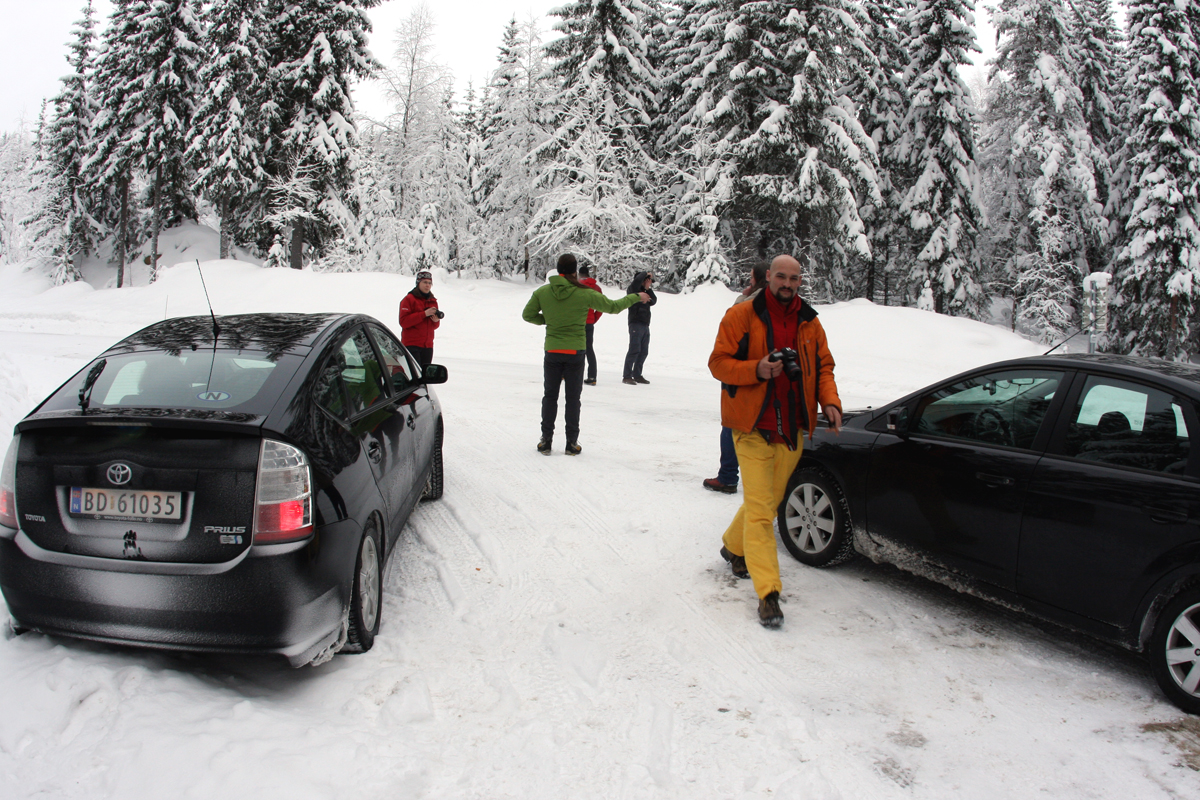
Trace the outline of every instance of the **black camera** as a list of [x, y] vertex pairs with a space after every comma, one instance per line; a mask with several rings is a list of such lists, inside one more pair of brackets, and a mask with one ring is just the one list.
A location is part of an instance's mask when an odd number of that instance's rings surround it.
[[438, 318], [441, 319], [445, 316], [443, 312], [439, 309], [435, 311], [435, 313]]
[[782, 362], [783, 372], [788, 378], [794, 382], [801, 382], [802, 378], [802, 371], [797, 361], [798, 357], [797, 351], [791, 348], [782, 348], [769, 353], [768, 360], [774, 362]]

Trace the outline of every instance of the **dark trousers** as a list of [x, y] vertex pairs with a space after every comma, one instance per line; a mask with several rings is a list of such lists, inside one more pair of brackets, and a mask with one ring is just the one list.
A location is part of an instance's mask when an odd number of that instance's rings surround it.
[[737, 486], [739, 477], [739, 468], [731, 429], [727, 427], [722, 427], [720, 437], [720, 468], [716, 479], [721, 483], [728, 486]]
[[423, 369], [432, 363], [433, 351], [432, 347], [405, 346], [406, 348], [421, 367]]
[[647, 356], [650, 337], [649, 324], [637, 323], [630, 323], [629, 328], [630, 342], [624, 366], [623, 378], [630, 378], [642, 377], [642, 369]]
[[594, 338], [594, 324], [585, 324], [586, 340], [587, 379], [594, 382], [597, 378], [597, 361], [593, 346]]
[[565, 383], [566, 388], [565, 407], [565, 422], [566, 438], [568, 442], [575, 442], [578, 438], [585, 357], [584, 353], [572, 354], [546, 352], [544, 360], [544, 394], [542, 404], [541, 434], [543, 438], [549, 439], [553, 437], [557, 414], [559, 390], [561, 384]]

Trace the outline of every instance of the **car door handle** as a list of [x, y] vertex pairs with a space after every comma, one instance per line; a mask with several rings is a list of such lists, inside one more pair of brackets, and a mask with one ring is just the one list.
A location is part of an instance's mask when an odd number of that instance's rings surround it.
[[374, 463], [379, 463], [382, 458], [382, 448], [378, 441], [371, 441], [368, 446], [367, 449], [368, 458]]
[[1158, 506], [1147, 506], [1143, 509], [1150, 516], [1153, 521], [1161, 523], [1175, 523], [1186, 522], [1188, 519], [1188, 514], [1185, 510], [1181, 510], [1177, 508], [1170, 508]]
[[1002, 476], [981, 472], [976, 472], [975, 477], [990, 487], [1003, 486], [1012, 486], [1014, 483], [1014, 479], [1010, 477]]

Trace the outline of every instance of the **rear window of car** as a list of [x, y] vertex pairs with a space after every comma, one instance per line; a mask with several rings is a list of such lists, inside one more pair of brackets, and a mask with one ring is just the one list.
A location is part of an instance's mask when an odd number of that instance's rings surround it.
[[[220, 349], [187, 351], [177, 355], [163, 351], [147, 351], [108, 356], [90, 389], [89, 408], [162, 408], [231, 411], [261, 415], [270, 411], [283, 387], [295, 372], [301, 360], [299, 356], [288, 354], [281, 356], [262, 352]], [[67, 410], [80, 407], [79, 392], [85, 385], [89, 374], [101, 364], [97, 361], [77, 374], [53, 395], [39, 411]]]

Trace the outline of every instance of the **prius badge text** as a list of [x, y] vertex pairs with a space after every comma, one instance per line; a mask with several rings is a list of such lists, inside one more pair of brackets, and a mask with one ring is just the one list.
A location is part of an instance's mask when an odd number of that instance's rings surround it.
[[218, 541], [223, 545], [239, 545], [243, 543], [243, 538], [242, 534], [246, 534], [246, 526], [204, 526], [204, 533], [216, 533], [221, 534]]

